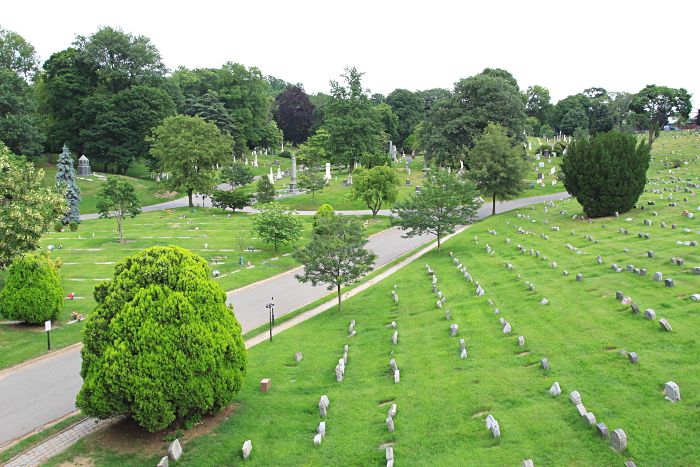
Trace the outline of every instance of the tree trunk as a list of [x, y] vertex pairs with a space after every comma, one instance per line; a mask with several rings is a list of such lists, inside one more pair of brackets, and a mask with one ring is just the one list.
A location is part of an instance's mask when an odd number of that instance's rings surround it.
[[123, 236], [122, 224], [122, 220], [121, 216], [118, 215], [117, 217], [117, 221], [119, 238], [119, 242], [120, 244], [124, 243]]
[[496, 195], [497, 194], [493, 193], [492, 202], [492, 215], [495, 215], [496, 213]]
[[188, 195], [189, 207], [192, 208], [193, 206], [193, 189], [191, 188], [187, 191]]
[[648, 132], [649, 137], [649, 141], [648, 141], [650, 148], [651, 148], [654, 138], [654, 133], [655, 133], [654, 129], [650, 128]]
[[341, 300], [342, 302], [341, 295], [341, 284], [337, 284], [337, 288], [338, 304], [338, 311], [342, 310], [341, 309]]

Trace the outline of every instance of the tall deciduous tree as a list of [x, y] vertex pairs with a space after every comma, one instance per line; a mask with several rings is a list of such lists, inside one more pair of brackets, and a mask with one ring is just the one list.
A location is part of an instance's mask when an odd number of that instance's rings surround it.
[[398, 193], [398, 187], [400, 182], [397, 174], [390, 166], [382, 165], [368, 169], [364, 167], [360, 167], [356, 169], [353, 177], [352, 194], [353, 198], [362, 200], [372, 212], [374, 217], [384, 204], [393, 202], [397, 199]]
[[551, 100], [549, 91], [546, 87], [538, 85], [527, 87], [525, 109], [526, 115], [537, 118], [540, 124], [545, 123], [552, 108]]
[[366, 249], [367, 238], [366, 233], [358, 221], [348, 216], [336, 215], [318, 217], [315, 231], [309, 244], [302, 248], [294, 250], [294, 258], [304, 265], [304, 273], [295, 276], [300, 282], [309, 282], [315, 286], [320, 283], [326, 284], [328, 290], [337, 290], [338, 304], [338, 310], [341, 310], [341, 287], [356, 281], [365, 274], [372, 270], [377, 255]]
[[101, 418], [122, 414], [130, 415], [138, 424], [151, 432], [199, 420], [202, 416], [219, 410], [229, 404], [240, 389], [246, 372], [247, 356], [239, 323], [226, 303], [226, 294], [211, 277], [206, 260], [182, 248], [169, 246], [149, 248], [125, 259], [116, 265], [113, 280], [100, 283], [95, 289], [96, 306], [87, 323], [83, 337], [81, 376], [84, 382], [75, 402], [85, 414]]
[[37, 112], [37, 104], [33, 90], [23, 77], [12, 70], [7, 68], [0, 68], [0, 138], [13, 152], [23, 155], [37, 155], [41, 153], [44, 136], [40, 130]]
[[254, 226], [259, 236], [263, 242], [273, 244], [275, 252], [278, 251], [278, 246], [298, 240], [302, 232], [302, 222], [285, 206], [276, 202], [270, 202], [260, 206], [260, 212], [254, 219]]
[[17, 159], [11, 153], [8, 148], [0, 143], [0, 269], [4, 268], [11, 263], [14, 257], [22, 253], [36, 249], [42, 236], [65, 212], [66, 206], [64, 197], [54, 189], [41, 186], [44, 175], [42, 170], [35, 170], [33, 165]]
[[60, 191], [65, 193], [67, 206], [67, 210], [64, 214], [61, 220], [63, 224], [80, 223], [80, 214], [79, 210], [80, 196], [81, 191], [76, 182], [75, 178], [74, 161], [68, 148], [65, 144], [56, 164], [56, 183]]
[[441, 166], [458, 166], [458, 162], [464, 152], [473, 146], [475, 140], [491, 122], [499, 124], [506, 128], [508, 135], [520, 142], [524, 141], [524, 132], [526, 120], [525, 105], [515, 81], [507, 71], [498, 69], [486, 69], [481, 74], [458, 81], [450, 99], [443, 101], [429, 113], [421, 133], [421, 145], [426, 151], [426, 157]]
[[312, 169], [304, 172], [300, 175], [298, 184], [300, 189], [301, 188], [311, 192], [313, 201], [315, 192], [321, 192], [326, 185], [326, 181], [321, 173], [316, 170]]
[[172, 175], [163, 183], [174, 190], [185, 190], [188, 195], [189, 207], [193, 206], [192, 196], [194, 192], [209, 193], [217, 183], [216, 175], [217, 165], [224, 164], [230, 156], [233, 142], [229, 135], [222, 134], [214, 123], [207, 122], [199, 117], [180, 115], [166, 118], [161, 125], [154, 129], [152, 136], [147, 139], [151, 144], [150, 154], [158, 161], [159, 168], [164, 172], [168, 172]]
[[221, 170], [219, 178], [222, 182], [230, 184], [235, 187], [245, 185], [252, 182], [254, 178], [253, 172], [250, 167], [238, 162], [229, 165], [225, 165]]
[[314, 106], [310, 101], [308, 95], [299, 87], [291, 86], [276, 96], [275, 101], [277, 105], [274, 113], [274, 117], [278, 127], [283, 132], [285, 140], [290, 141], [296, 145], [303, 143], [309, 136], [313, 122]]
[[489, 124], [468, 154], [468, 176], [475, 184], [477, 189], [487, 196], [492, 197], [492, 214], [496, 214], [496, 198], [509, 199], [520, 193], [523, 188], [523, 179], [527, 166], [521, 145], [513, 145], [512, 139], [508, 137], [504, 128], [495, 124]]
[[0, 26], [0, 68], [10, 69], [28, 82], [32, 79], [38, 68], [38, 57], [33, 46], [20, 35], [15, 32], [4, 29]]
[[406, 140], [424, 116], [424, 102], [422, 97], [418, 94], [405, 89], [396, 89], [389, 94], [386, 98], [386, 102], [392, 109], [398, 118], [398, 129], [395, 141], [397, 147], [404, 148]]
[[256, 199], [258, 204], [263, 204], [273, 202], [275, 197], [276, 191], [274, 185], [272, 184], [267, 176], [262, 176], [258, 181], [256, 185], [257, 192], [256, 195]]
[[651, 146], [663, 127], [668, 121], [669, 117], [679, 117], [683, 119], [687, 119], [692, 109], [691, 107], [690, 94], [685, 89], [681, 88], [677, 89], [663, 86], [659, 86], [652, 84], [647, 86], [638, 93], [633, 99], [630, 105], [630, 109], [641, 117], [642, 127], [648, 131], [648, 137], [649, 145]]
[[97, 208], [99, 215], [103, 218], [114, 217], [117, 222], [117, 228], [119, 236], [119, 243], [124, 243], [123, 232], [123, 225], [124, 219], [128, 216], [133, 218], [141, 212], [141, 205], [135, 189], [133, 185], [125, 179], [117, 176], [109, 176], [97, 193]]
[[392, 220], [393, 224], [398, 225], [402, 230], [406, 230], [404, 237], [412, 237], [417, 235], [430, 234], [436, 235], [439, 250], [443, 236], [454, 232], [457, 226], [470, 223], [475, 216], [479, 205], [476, 199], [476, 191], [471, 183], [463, 180], [454, 172], [450, 173], [444, 169], [434, 169], [429, 172], [421, 193], [411, 195], [408, 199], [397, 202], [392, 210], [398, 217]]
[[362, 74], [355, 67], [347, 68], [342, 76], [344, 80], [344, 85], [335, 81], [331, 81], [332, 97], [324, 107], [324, 128], [329, 132], [328, 147], [330, 156], [335, 162], [347, 165], [352, 172], [354, 168], [354, 163], [360, 160], [361, 155], [366, 152], [371, 153], [381, 151], [385, 140], [385, 136], [379, 114], [373, 106], [362, 86], [361, 79]]
[[399, 118], [388, 104], [384, 103], [376, 104], [374, 108], [377, 113], [378, 113], [380, 122], [382, 123], [382, 127], [387, 139], [394, 141], [399, 138]]
[[646, 183], [646, 173], [649, 166], [651, 147], [644, 141], [637, 143], [636, 135], [614, 131], [609, 133], [601, 133], [590, 138], [575, 140], [569, 145], [561, 167], [567, 191], [572, 194], [583, 207], [585, 214], [591, 217], [599, 217], [613, 215], [616, 211], [622, 213], [631, 209], [643, 191]]
[[322, 161], [326, 160], [328, 156], [327, 150], [329, 134], [325, 129], [321, 128], [315, 132], [315, 134], [308, 138], [306, 142], [299, 146], [298, 161], [308, 167], [313, 168], [318, 167]]

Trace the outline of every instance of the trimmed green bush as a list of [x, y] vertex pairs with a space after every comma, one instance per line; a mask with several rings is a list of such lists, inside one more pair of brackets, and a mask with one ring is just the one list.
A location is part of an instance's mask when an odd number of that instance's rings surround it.
[[644, 141], [638, 144], [635, 135], [615, 131], [607, 133], [600, 133], [590, 138], [575, 140], [569, 146], [561, 166], [564, 179], [564, 185], [583, 207], [585, 213], [590, 217], [600, 217], [612, 215], [616, 212], [622, 213], [630, 210], [643, 192], [646, 181], [646, 175], [650, 159], [650, 146]]
[[324, 221], [335, 216], [335, 212], [332, 206], [326, 203], [321, 205], [317, 210], [313, 217], [313, 233], [322, 235], [324, 234], [328, 234], [328, 229], [324, 227]]
[[118, 414], [128, 414], [141, 426], [152, 432], [171, 426], [180, 426], [228, 405], [240, 388], [246, 371], [247, 355], [241, 333], [241, 328], [232, 311], [226, 304], [226, 296], [220, 286], [209, 277], [209, 270], [204, 259], [183, 248], [170, 246], [149, 248], [116, 264], [113, 281], [104, 281], [95, 288], [96, 308], [89, 317], [84, 331], [81, 374], [84, 384], [77, 398], [77, 404], [85, 414], [105, 418]]
[[64, 301], [64, 293], [58, 273], [58, 264], [43, 253], [29, 253], [14, 259], [9, 269], [5, 288], [0, 293], [0, 312], [6, 319], [26, 321], [33, 324], [37, 324], [56, 319], [63, 307]]

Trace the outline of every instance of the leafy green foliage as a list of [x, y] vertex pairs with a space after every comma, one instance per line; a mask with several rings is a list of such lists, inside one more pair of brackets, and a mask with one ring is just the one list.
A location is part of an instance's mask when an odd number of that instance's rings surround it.
[[118, 263], [115, 267], [114, 280], [100, 283], [95, 290], [97, 306], [88, 319], [83, 338], [81, 377], [85, 380], [75, 402], [85, 414], [102, 418], [127, 413], [141, 426], [152, 432], [174, 425], [180, 426], [203, 415], [216, 411], [230, 403], [240, 388], [246, 371], [247, 355], [241, 335], [241, 328], [231, 309], [226, 306], [226, 296], [221, 287], [208, 276], [209, 270], [204, 259], [182, 248], [170, 246], [149, 248]]
[[476, 214], [479, 204], [476, 200], [476, 194], [474, 186], [469, 182], [464, 181], [455, 173], [450, 173], [443, 169], [433, 169], [427, 174], [426, 181], [420, 194], [413, 194], [407, 199], [395, 204], [392, 212], [398, 216], [391, 222], [406, 231], [405, 237], [412, 237], [417, 235], [432, 234], [437, 235], [438, 249], [441, 245], [441, 239], [446, 235], [454, 232], [457, 226], [469, 223]]
[[298, 187], [311, 192], [312, 198], [313, 199], [316, 192], [322, 191], [326, 185], [326, 181], [321, 173], [316, 170], [312, 169], [302, 173], [299, 178]]
[[399, 137], [399, 118], [388, 104], [384, 103], [375, 105], [374, 109], [378, 114], [380, 122], [381, 121], [383, 130], [386, 136], [390, 140], [397, 140]]
[[307, 139], [305, 143], [301, 144], [297, 156], [299, 162], [311, 168], [318, 167], [320, 163], [328, 158], [327, 146], [330, 135], [324, 128], [319, 128], [316, 133]]
[[383, 165], [374, 167], [370, 169], [363, 167], [356, 169], [353, 176], [352, 195], [354, 199], [362, 199], [375, 216], [385, 202], [394, 202], [397, 198], [398, 194], [399, 178], [397, 173], [391, 167]]
[[[39, 129], [36, 100], [33, 90], [23, 77], [11, 69], [0, 67], [0, 138], [13, 152], [23, 155], [36, 155], [42, 153], [42, 144], [44, 140], [44, 135]], [[2, 50], [0, 45], [0, 54]]]
[[286, 88], [283, 92], [275, 97], [276, 109], [274, 113], [274, 117], [278, 127], [282, 130], [285, 140], [290, 141], [294, 144], [298, 145], [306, 141], [309, 136], [313, 122], [314, 110], [314, 106], [309, 99], [308, 95], [300, 87], [292, 86]]
[[189, 207], [193, 206], [192, 196], [194, 192], [209, 193], [216, 184], [216, 165], [225, 163], [231, 155], [232, 141], [230, 135], [222, 134], [215, 124], [204, 120], [200, 117], [179, 115], [166, 118], [162, 124], [153, 130], [153, 135], [147, 139], [151, 144], [150, 154], [158, 161], [158, 167], [164, 172], [168, 172], [172, 175], [162, 183], [171, 189], [178, 191], [183, 190], [188, 193]]
[[120, 243], [124, 243], [123, 232], [123, 222], [126, 216], [134, 217], [141, 212], [141, 205], [135, 190], [134, 186], [125, 179], [115, 176], [109, 176], [100, 189], [97, 194], [97, 209], [100, 217], [107, 218], [111, 216], [115, 218], [117, 222]]
[[267, 176], [262, 176], [257, 183], [257, 191], [256, 195], [257, 203], [262, 204], [273, 202], [276, 194], [275, 188]]
[[391, 158], [387, 152], [376, 152], [370, 153], [364, 152], [360, 159], [362, 166], [368, 169], [379, 166], [387, 166], [391, 165]]
[[296, 241], [300, 238], [303, 226], [301, 221], [285, 206], [275, 201], [259, 206], [260, 212], [254, 219], [254, 228], [263, 242], [274, 244], [274, 250], [278, 252], [278, 246], [284, 244]]
[[241, 186], [252, 182], [254, 178], [254, 175], [250, 167], [237, 161], [236, 163], [226, 165], [222, 168], [218, 179], [222, 182], [231, 184], [233, 186]]
[[525, 109], [526, 115], [536, 118], [541, 124], [547, 121], [548, 116], [552, 109], [551, 99], [549, 91], [546, 87], [538, 85], [527, 87]]
[[505, 128], [495, 124], [489, 124], [482, 135], [477, 139], [474, 146], [468, 153], [468, 176], [475, 184], [477, 189], [484, 194], [492, 197], [492, 214], [496, 214], [496, 198], [507, 199], [514, 197], [524, 189], [523, 180], [527, 166], [521, 146], [515, 143], [508, 137]]
[[80, 214], [79, 210], [80, 196], [80, 188], [76, 185], [74, 165], [73, 159], [67, 146], [64, 145], [63, 150], [58, 159], [56, 166], [57, 170], [56, 175], [56, 182], [58, 190], [65, 193], [67, 206], [67, 210], [61, 220], [63, 224], [76, 224], [80, 223]]
[[66, 210], [65, 198], [53, 189], [42, 186], [43, 170], [36, 171], [33, 165], [16, 159], [6, 147], [0, 143], [0, 268], [6, 267], [14, 257], [22, 253], [36, 249], [42, 236]]
[[334, 162], [346, 165], [352, 169], [363, 153], [381, 151], [385, 140], [385, 136], [379, 112], [375, 109], [362, 87], [361, 80], [362, 74], [354, 68], [346, 68], [344, 75], [345, 86], [332, 80], [332, 98], [324, 107], [324, 116], [323, 125], [329, 134], [327, 146], [329, 155]]
[[420, 135], [420, 145], [426, 152], [426, 158], [437, 165], [444, 166], [458, 167], [458, 162], [463, 152], [472, 147], [476, 139], [483, 131], [489, 123], [496, 123], [506, 128], [508, 135], [518, 142], [523, 142], [526, 119], [524, 101], [517, 87], [517, 83], [507, 71], [498, 69], [487, 69], [480, 74], [458, 81], [450, 98], [442, 101], [429, 112]]
[[251, 204], [251, 194], [238, 189], [224, 190], [215, 189], [212, 193], [212, 203], [215, 207], [223, 209], [232, 209], [230, 210], [242, 209]]
[[418, 94], [405, 89], [394, 89], [386, 98], [386, 102], [391, 108], [398, 118], [398, 130], [394, 141], [397, 147], [403, 148], [406, 146], [406, 140], [413, 132], [424, 116], [424, 105], [423, 98]]
[[5, 318], [13, 320], [19, 320], [34, 324], [38, 324], [57, 318], [64, 305], [64, 293], [59, 276], [57, 263], [44, 254], [36, 253], [29, 253], [15, 259], [9, 268], [6, 284], [4, 288], [0, 293], [0, 310]]
[[259, 69], [253, 67], [247, 68], [243, 65], [231, 62], [227, 62], [220, 68], [215, 69], [203, 68], [191, 70], [182, 67], [173, 72], [172, 80], [175, 85], [186, 101], [216, 91], [219, 100], [227, 110], [232, 120], [229, 132], [234, 142], [234, 153], [241, 157], [247, 149], [261, 144], [264, 138], [270, 134], [268, 129], [271, 99], [267, 96], [271, 86], [264, 78]]
[[34, 47], [21, 36], [15, 32], [4, 29], [0, 27], [0, 68], [8, 69], [20, 76], [25, 80], [29, 81], [37, 71], [39, 59]]
[[650, 146], [670, 117], [676, 116], [687, 120], [692, 109], [690, 99], [690, 95], [685, 89], [681, 88], [677, 89], [664, 86], [658, 86], [653, 84], [647, 86], [634, 96], [630, 104], [630, 109], [640, 117], [640, 121], [643, 126], [648, 132], [648, 140]]
[[650, 146], [645, 142], [637, 143], [635, 135], [614, 131], [609, 133], [603, 133], [587, 138], [575, 140], [569, 147], [561, 165], [566, 189], [575, 197], [589, 217], [599, 217], [612, 215], [616, 212], [623, 213], [631, 209], [643, 191], [646, 183], [646, 172], [649, 166], [650, 156]]
[[235, 130], [235, 125], [232, 113], [225, 105], [216, 91], [210, 91], [202, 95], [192, 95], [187, 97], [183, 110], [184, 114], [192, 116], [200, 116], [206, 121], [215, 123], [222, 133], [233, 134]]
[[349, 216], [336, 215], [320, 217], [314, 234], [309, 244], [302, 248], [295, 250], [294, 257], [305, 266], [303, 274], [294, 276], [301, 282], [309, 282], [315, 286], [320, 283], [326, 283], [328, 290], [336, 289], [338, 298], [338, 311], [341, 307], [341, 295], [340, 290], [342, 286], [356, 281], [365, 274], [372, 270], [372, 266], [376, 259], [376, 254], [364, 248], [368, 240], [361, 224]]
[[313, 232], [317, 234], [328, 234], [329, 232], [327, 228], [323, 226], [323, 222], [327, 219], [331, 217], [335, 216], [335, 212], [333, 208], [330, 204], [322, 204], [317, 210], [313, 218]]

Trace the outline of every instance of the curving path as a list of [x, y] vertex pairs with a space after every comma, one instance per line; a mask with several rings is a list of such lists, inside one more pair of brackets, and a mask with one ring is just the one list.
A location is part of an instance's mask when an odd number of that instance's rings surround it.
[[[0, 394], [10, 396], [3, 397], [0, 406], [0, 447], [5, 444], [75, 410], [75, 397], [82, 383], [80, 375], [80, 346], [76, 345], [42, 358], [0, 372]], [[323, 297], [329, 293], [324, 287], [298, 283], [294, 277], [300, 268], [227, 293], [227, 300], [234, 305], [234, 311], [245, 332], [269, 321], [265, 304], [274, 296], [276, 316], [281, 316]], [[407, 239], [401, 237], [402, 233], [398, 228], [392, 228], [372, 236], [367, 246], [378, 254], [378, 259], [374, 266], [379, 267], [410, 251], [435, 237], [429, 235]], [[567, 193], [547, 195], [497, 203], [497, 211], [501, 212], [519, 208], [525, 205], [568, 197]], [[186, 206], [188, 198], [184, 198], [143, 208], [147, 212]], [[479, 220], [490, 215], [491, 207], [489, 202], [478, 211]], [[81, 219], [93, 219], [98, 215], [84, 215]], [[370, 213], [362, 211], [350, 211], [343, 214]], [[307, 211], [298, 214], [307, 215], [315, 213]], [[389, 215], [387, 210], [380, 214]], [[197, 199], [202, 204], [202, 198]]]

